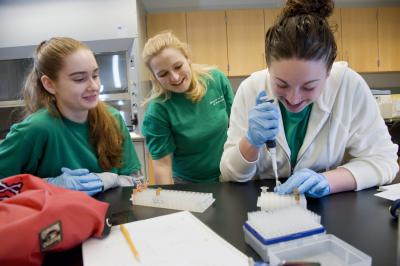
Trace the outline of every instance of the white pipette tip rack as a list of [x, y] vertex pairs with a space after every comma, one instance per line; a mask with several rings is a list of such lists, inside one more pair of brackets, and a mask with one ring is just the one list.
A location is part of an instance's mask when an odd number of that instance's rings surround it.
[[179, 210], [184, 210], [203, 213], [215, 200], [213, 197], [212, 193], [206, 193], [186, 191], [170, 190], [158, 188], [147, 188], [142, 191], [133, 193], [131, 199], [133, 205], [137, 205], [144, 206], [161, 208]]
[[268, 187], [261, 187], [262, 192], [258, 198], [257, 202], [257, 206], [258, 208], [259, 206], [262, 211], [268, 211], [285, 208], [292, 206], [300, 206], [304, 208], [305, 210], [307, 207], [307, 203], [306, 199], [304, 195], [296, 195], [292, 194], [288, 195], [279, 195], [273, 192], [267, 192]]
[[[287, 208], [271, 210], [267, 212], [261, 211], [252, 212], [248, 213], [248, 218], [243, 227], [245, 235], [245, 242], [251, 246], [265, 261], [268, 261], [268, 249], [273, 246], [278, 245], [284, 242], [307, 237], [318, 234], [322, 234], [325, 233], [325, 228], [320, 223], [321, 217], [318, 215], [300, 206], [292, 206]], [[293, 221], [294, 217], [296, 221]]]
[[248, 219], [243, 226], [245, 241], [248, 244], [271, 266], [281, 265], [285, 262], [296, 261], [302, 261], [317, 262], [321, 265], [334, 265], [369, 266], [373, 263], [371, 257], [333, 235], [326, 234], [325, 228], [321, 224], [321, 217], [306, 208], [307, 203], [304, 195], [299, 195], [298, 191], [291, 195], [281, 196], [271, 192], [267, 192], [268, 187], [261, 187], [262, 191], [256, 206], [261, 207], [261, 211], [252, 212], [248, 213]]

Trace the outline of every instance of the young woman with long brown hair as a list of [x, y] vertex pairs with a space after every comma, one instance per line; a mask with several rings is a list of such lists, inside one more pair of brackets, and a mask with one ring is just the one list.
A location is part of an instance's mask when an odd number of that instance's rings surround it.
[[22, 173], [29, 173], [44, 178], [50, 183], [71, 189], [84, 191], [91, 194], [122, 184], [134, 184], [134, 178], [140, 175], [140, 165], [128, 132], [123, 120], [118, 111], [99, 101], [99, 90], [100, 86], [99, 69], [93, 53], [85, 44], [74, 39], [63, 37], [57, 37], [41, 43], [37, 47], [34, 56], [34, 63], [23, 88], [26, 118], [19, 123], [13, 125], [6, 137], [0, 144], [0, 178]]

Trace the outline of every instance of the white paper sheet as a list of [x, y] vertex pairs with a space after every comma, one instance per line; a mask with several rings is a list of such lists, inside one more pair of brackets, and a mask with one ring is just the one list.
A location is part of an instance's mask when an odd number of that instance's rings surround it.
[[214, 232], [188, 211], [181, 212], [125, 224], [140, 255], [140, 261], [136, 260], [129, 247], [119, 228], [115, 226], [111, 229], [110, 235], [104, 239], [96, 239], [92, 238], [84, 242], [82, 246], [83, 261], [85, 266], [120, 265], [147, 265], [155, 266], [159, 265], [166, 266], [188, 265], [195, 266], [219, 266], [223, 265], [236, 266], [249, 266], [248, 257], [242, 253]]
[[396, 184], [384, 186], [380, 186], [378, 189], [378, 191], [384, 191], [379, 193], [373, 194], [376, 196], [387, 199], [393, 201], [400, 199], [400, 183], [398, 184]]

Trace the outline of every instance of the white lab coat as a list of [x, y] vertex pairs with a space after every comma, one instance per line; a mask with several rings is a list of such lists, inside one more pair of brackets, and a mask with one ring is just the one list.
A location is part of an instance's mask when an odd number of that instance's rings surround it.
[[[308, 168], [318, 172], [323, 172], [329, 169], [334, 169], [340, 166], [350, 171], [356, 180], [358, 190], [391, 182], [394, 178], [399, 168], [397, 161], [397, 145], [392, 143], [388, 130], [381, 116], [376, 102], [368, 86], [361, 76], [349, 68], [346, 62], [336, 62], [333, 66], [324, 88], [321, 94], [314, 103], [304, 141], [299, 151], [295, 168], [291, 167], [289, 147], [286, 140], [282, 119], [280, 119], [280, 126], [277, 138], [277, 151], [278, 177], [289, 177], [293, 172], [303, 168]], [[235, 97], [231, 112], [228, 134], [220, 164], [222, 180], [244, 182], [254, 178], [274, 178], [270, 156], [265, 148], [261, 149], [258, 158], [255, 162], [250, 162], [244, 159], [239, 150], [240, 139], [246, 134], [248, 127], [248, 112], [255, 104], [256, 97], [262, 90], [266, 90], [268, 95], [272, 95], [268, 70], [266, 69], [254, 73], [241, 83]]]

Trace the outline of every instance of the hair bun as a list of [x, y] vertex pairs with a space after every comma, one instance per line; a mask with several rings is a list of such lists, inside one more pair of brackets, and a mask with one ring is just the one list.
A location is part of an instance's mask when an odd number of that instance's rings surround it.
[[318, 16], [322, 18], [327, 18], [332, 14], [334, 7], [334, 0], [287, 0], [286, 4], [283, 11], [283, 16], [288, 17], [307, 14], [312, 15]]

